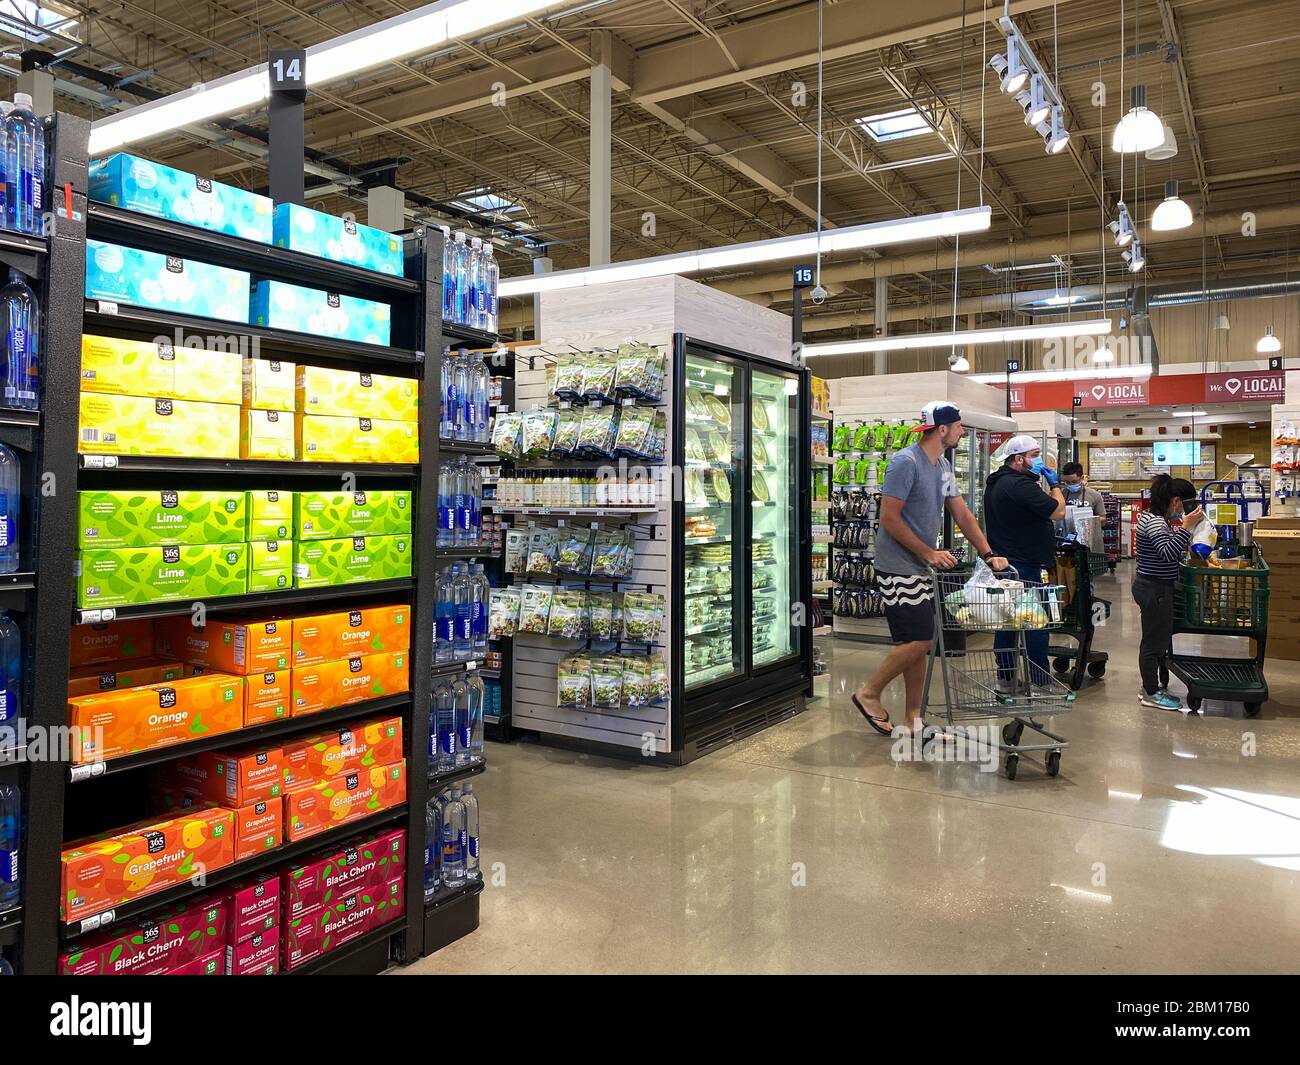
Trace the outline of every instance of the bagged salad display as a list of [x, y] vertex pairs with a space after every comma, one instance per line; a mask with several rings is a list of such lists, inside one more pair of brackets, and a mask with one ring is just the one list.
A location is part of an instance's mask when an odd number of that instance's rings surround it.
[[581, 412], [581, 419], [576, 450], [599, 457], [612, 458], [617, 429], [617, 407], [588, 407]]
[[594, 640], [611, 641], [617, 638], [618, 632], [614, 619], [619, 616], [618, 594], [613, 592], [590, 592], [588, 598], [589, 637]]
[[670, 692], [670, 682], [665, 657], [661, 652], [655, 652], [650, 655], [650, 682], [648, 703], [653, 704], [663, 704], [668, 701]]
[[577, 449], [582, 416], [582, 410], [569, 408], [558, 411], [557, 427], [551, 448], [551, 454], [555, 456], [565, 456], [571, 454]]
[[551, 392], [557, 399], [569, 401], [578, 401], [582, 399], [582, 388], [586, 361], [588, 357], [585, 353], [574, 353], [561, 354], [556, 360], [554, 377]]
[[524, 413], [522, 421], [521, 450], [522, 456], [532, 458], [543, 458], [549, 454], [553, 446], [558, 424], [558, 410], [534, 406]]
[[616, 443], [614, 450], [617, 455], [640, 458], [655, 457], [656, 439], [656, 416], [659, 412], [651, 408], [631, 406], [620, 407]]
[[582, 381], [582, 396], [589, 402], [599, 401], [613, 403], [616, 397], [615, 382], [617, 371], [617, 360], [606, 354], [592, 353], [585, 364]]
[[630, 530], [616, 529], [600, 529], [594, 540], [589, 572], [592, 578], [601, 577], [612, 580], [626, 579], [632, 573], [635, 557], [633, 536]]
[[588, 626], [586, 621], [587, 607], [587, 593], [579, 589], [556, 589], [552, 596], [548, 622], [547, 635], [555, 638], [570, 639], [581, 638]]
[[529, 584], [522, 587], [517, 630], [518, 634], [547, 635], [549, 617], [554, 589], [547, 586]]
[[591, 704], [593, 708], [608, 709], [619, 709], [623, 701], [623, 667], [621, 655], [600, 655], [591, 657]]
[[518, 412], [508, 412], [496, 415], [493, 428], [492, 443], [497, 453], [504, 458], [515, 459], [521, 457], [521, 440], [523, 424], [523, 416]]
[[561, 707], [576, 708], [584, 708], [591, 704], [591, 664], [590, 657], [586, 655], [572, 655], [561, 659], [557, 666], [557, 705]]
[[664, 612], [664, 596], [657, 593], [627, 592], [623, 597], [623, 618], [622, 639], [645, 642], [654, 642], [659, 638]]
[[593, 548], [596, 534], [594, 530], [578, 528], [560, 529], [555, 556], [555, 568], [557, 572], [571, 575], [586, 576], [591, 570]]
[[489, 638], [496, 640], [514, 636], [518, 628], [522, 596], [520, 590], [515, 588], [494, 588], [490, 590], [488, 632]]
[[513, 574], [522, 574], [526, 572], [527, 557], [530, 539], [530, 531], [526, 528], [512, 528], [505, 531], [505, 555], [504, 564], [506, 572]]
[[558, 530], [540, 526], [533, 529], [530, 537], [525, 569], [527, 574], [546, 575], [554, 574], [554, 562]]

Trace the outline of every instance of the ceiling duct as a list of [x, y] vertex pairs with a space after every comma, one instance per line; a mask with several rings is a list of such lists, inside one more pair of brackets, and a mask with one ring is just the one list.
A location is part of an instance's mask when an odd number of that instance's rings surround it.
[[[1147, 309], [1244, 299], [1268, 298], [1300, 293], [1300, 276], [1293, 278], [1268, 278], [1246, 279], [1205, 286], [1182, 283], [1143, 287]], [[1034, 293], [1035, 298], [1022, 303], [1017, 299], [1017, 312], [1033, 316], [1062, 314], [1062, 307], [1049, 305]], [[1135, 290], [1112, 289], [1106, 301], [1107, 308], [1129, 307], [1137, 311], [1132, 295]], [[1070, 313], [1101, 311], [1103, 302], [1094, 292], [1081, 301], [1069, 304]]]

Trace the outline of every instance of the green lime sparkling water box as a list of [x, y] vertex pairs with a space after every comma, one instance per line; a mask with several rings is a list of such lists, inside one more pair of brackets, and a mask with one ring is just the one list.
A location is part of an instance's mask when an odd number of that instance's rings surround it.
[[181, 599], [201, 599], [246, 594], [248, 579], [248, 544], [233, 544], [138, 547], [110, 550], [86, 550], [79, 552], [76, 570], [78, 606], [82, 608], [103, 608]]
[[126, 491], [83, 491], [78, 493], [78, 547], [82, 549], [114, 549], [126, 547], [239, 543], [246, 540], [246, 500], [244, 491], [188, 491], [151, 489]]
[[410, 534], [412, 527], [412, 493], [408, 490], [373, 490], [352, 492], [296, 492], [295, 511], [296, 536], [300, 540], [332, 539], [358, 535], [369, 536]]
[[271, 540], [248, 543], [248, 593], [293, 588], [294, 544], [287, 540], [279, 541]]
[[294, 536], [294, 493], [289, 491], [267, 490], [249, 490], [247, 494], [247, 537], [248, 541], [292, 540]]
[[368, 582], [408, 577], [412, 574], [413, 555], [411, 537], [404, 535], [380, 535], [297, 542], [295, 546], [294, 587], [303, 588]]

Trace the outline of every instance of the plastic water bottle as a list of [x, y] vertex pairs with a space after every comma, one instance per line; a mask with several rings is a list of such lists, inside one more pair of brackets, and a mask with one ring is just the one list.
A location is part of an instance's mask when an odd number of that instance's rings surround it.
[[444, 568], [438, 575], [435, 582], [435, 631], [434, 658], [435, 664], [446, 664], [453, 661], [453, 634], [455, 618], [454, 604], [452, 597], [452, 581], [450, 569]]
[[470, 281], [468, 316], [468, 323], [472, 328], [481, 329], [484, 316], [484, 301], [482, 289], [482, 242], [480, 237], [473, 237], [470, 243], [469, 275]]
[[466, 456], [462, 455], [453, 468], [453, 483], [455, 515], [455, 544], [464, 546], [475, 544], [476, 538], [472, 525], [473, 512], [471, 503], [473, 487], [471, 470]]
[[452, 365], [453, 385], [455, 400], [452, 416], [454, 421], [454, 438], [458, 440], [471, 440], [472, 417], [470, 410], [471, 401], [470, 374], [467, 357], [461, 355], [455, 357]]
[[453, 635], [453, 661], [468, 661], [472, 656], [472, 648], [470, 582], [466, 569], [457, 563], [453, 567], [452, 592], [455, 609], [455, 617]]
[[16, 270], [10, 270], [9, 283], [0, 290], [0, 328], [4, 338], [3, 361], [0, 365], [0, 383], [3, 406], [35, 410], [38, 406], [41, 369], [39, 346], [41, 331], [39, 306], [34, 292], [26, 283], [23, 274]]
[[440, 680], [434, 687], [435, 732], [437, 740], [437, 758], [432, 768], [439, 772], [455, 768], [456, 742], [454, 704], [451, 686], [446, 680]]
[[468, 684], [464, 675], [457, 675], [452, 682], [452, 689], [457, 737], [456, 766], [462, 767], [468, 764], [470, 757], [468, 746], [470, 735], [470, 694]]
[[[0, 729], [17, 729], [17, 722], [20, 715], [20, 694], [22, 690], [22, 650], [20, 629], [7, 613], [0, 611]], [[0, 747], [12, 745], [11, 741], [0, 730]]]
[[455, 297], [455, 248], [449, 226], [440, 226], [443, 237], [442, 276], [442, 318], [446, 321], [454, 321]]
[[469, 367], [470, 388], [471, 440], [486, 443], [490, 441], [489, 424], [489, 408], [490, 376], [486, 363], [480, 358], [475, 358]]
[[12, 110], [6, 115], [4, 126], [8, 156], [6, 168], [6, 209], [9, 228], [24, 233], [35, 233], [33, 209], [33, 182], [35, 174], [35, 157], [36, 123], [30, 95], [16, 92]]
[[456, 399], [454, 391], [453, 365], [450, 353], [445, 351], [441, 360], [440, 373], [440, 409], [439, 434], [442, 439], [454, 439]]
[[34, 234], [44, 235], [44, 217], [48, 196], [45, 178], [46, 172], [45, 127], [41, 119], [33, 114], [33, 167], [32, 198]]
[[[21, 886], [19, 859], [21, 828], [21, 793], [17, 785], [0, 783], [0, 912], [19, 905]], [[464, 815], [463, 802], [460, 807], [462, 824]]]
[[20, 564], [19, 524], [21, 497], [19, 460], [13, 451], [0, 443], [0, 573], [12, 573], [18, 571]]
[[443, 462], [439, 469], [438, 492], [438, 523], [436, 535], [436, 546], [441, 547], [450, 547], [456, 543], [456, 525], [454, 469], [450, 462]]
[[494, 333], [498, 332], [498, 288], [500, 272], [499, 264], [494, 258], [494, 245], [493, 241], [486, 241], [484, 251], [484, 286], [486, 294], [486, 323], [484, 327], [488, 332]]
[[426, 845], [424, 851], [424, 896], [426, 901], [432, 898], [440, 887], [440, 848], [439, 844], [441, 824], [441, 820], [436, 798], [429, 798], [426, 807]]
[[464, 469], [466, 502], [468, 510], [468, 533], [465, 542], [475, 546], [481, 541], [481, 472], [476, 463], [467, 460]]
[[467, 677], [466, 682], [469, 689], [469, 737], [467, 743], [470, 763], [480, 762], [483, 758], [485, 701], [486, 697], [486, 684], [476, 673], [471, 672]]
[[7, 101], [0, 101], [0, 228], [10, 228], [8, 212], [8, 183], [9, 161], [8, 140], [4, 130], [4, 123], [13, 108], [13, 104]]
[[464, 232], [456, 232], [455, 237], [453, 270], [455, 278], [455, 300], [453, 322], [463, 325], [467, 323], [468, 312], [469, 280], [468, 276], [469, 264], [469, 248], [466, 243], [466, 236]]
[[445, 889], [454, 889], [463, 885], [466, 873], [465, 862], [466, 811], [458, 788], [453, 788], [442, 807], [442, 848], [441, 863], [442, 883]]
[[490, 583], [485, 573], [483, 564], [471, 564], [471, 625], [473, 654], [475, 658], [485, 658], [487, 650], [488, 610], [490, 595]]
[[480, 874], [479, 861], [479, 807], [477, 797], [473, 794], [471, 786], [468, 782], [463, 785], [461, 798], [466, 810], [466, 878], [471, 881], [479, 879]]

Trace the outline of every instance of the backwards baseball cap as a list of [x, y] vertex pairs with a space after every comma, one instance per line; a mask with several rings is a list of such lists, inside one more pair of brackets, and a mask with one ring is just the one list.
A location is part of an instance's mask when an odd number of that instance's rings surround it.
[[916, 430], [927, 430], [961, 421], [961, 414], [958, 407], [950, 403], [942, 401], [931, 401], [922, 408], [920, 425], [912, 427]]
[[1003, 454], [1007, 457], [1025, 454], [1041, 448], [1041, 444], [1030, 435], [1022, 434], [1010, 439], [1007, 443]]

